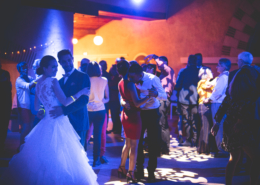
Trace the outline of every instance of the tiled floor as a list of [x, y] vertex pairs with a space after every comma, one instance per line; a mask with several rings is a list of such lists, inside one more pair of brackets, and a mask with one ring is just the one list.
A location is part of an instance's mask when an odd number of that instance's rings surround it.
[[[161, 184], [165, 185], [178, 184], [184, 185], [193, 184], [204, 184], [219, 185], [225, 183], [225, 167], [228, 161], [228, 158], [215, 158], [205, 155], [198, 155], [196, 152], [196, 148], [184, 147], [178, 147], [178, 141], [176, 140], [175, 127], [177, 118], [173, 116], [173, 120], [169, 120], [171, 131], [171, 150], [170, 155], [164, 155], [160, 158], [158, 158], [158, 167], [156, 171], [156, 177], [158, 181], [154, 183], [149, 183], [154, 185]], [[93, 169], [97, 173], [99, 185], [108, 184], [121, 185], [126, 184], [126, 180], [117, 177], [117, 169], [120, 163], [120, 156], [124, 141], [121, 137], [113, 134], [108, 134], [107, 137], [106, 153], [105, 155], [109, 161], [109, 164], [98, 166]], [[0, 156], [0, 176], [7, 166], [10, 159], [15, 153], [19, 143], [19, 133], [8, 132], [8, 137], [6, 142], [5, 153]], [[234, 185], [249, 185], [249, 178], [243, 171], [234, 177]], [[93, 143], [89, 143], [87, 154], [90, 160], [91, 165], [93, 161], [92, 152]], [[139, 184], [150, 184], [145, 182], [139, 182]], [[145, 165], [147, 165], [148, 157], [145, 161]], [[111, 128], [111, 122], [108, 127]]]

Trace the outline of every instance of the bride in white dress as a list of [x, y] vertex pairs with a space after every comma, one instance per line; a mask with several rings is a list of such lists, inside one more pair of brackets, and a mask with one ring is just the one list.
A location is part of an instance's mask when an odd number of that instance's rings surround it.
[[36, 92], [35, 105], [36, 109], [39, 108], [41, 102], [45, 109], [45, 116], [34, 128], [28, 135], [25, 140], [25, 144], [21, 146], [20, 152], [13, 157], [9, 164], [9, 166], [1, 178], [0, 184], [18, 185], [97, 185], [97, 176], [92, 169], [88, 162], [87, 154], [79, 141], [80, 138], [70, 123], [68, 117], [63, 115], [54, 119], [50, 117], [49, 112], [52, 108], [52, 107], [62, 105], [67, 106], [73, 102], [82, 95], [89, 95], [89, 89], [86, 88], [80, 91], [72, 97], [66, 97], [61, 89], [59, 84], [56, 78], [51, 78], [56, 76], [58, 64], [55, 58], [51, 56], [46, 56], [42, 58], [40, 66], [47, 66], [39, 68], [38, 72], [43, 74], [36, 86]]

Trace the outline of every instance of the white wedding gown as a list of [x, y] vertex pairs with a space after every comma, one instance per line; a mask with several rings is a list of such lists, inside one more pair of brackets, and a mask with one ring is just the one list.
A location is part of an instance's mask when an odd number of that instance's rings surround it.
[[97, 176], [89, 165], [87, 155], [79, 141], [80, 138], [70, 123], [67, 116], [61, 116], [55, 119], [51, 118], [48, 111], [51, 110], [53, 106], [58, 106], [60, 104], [52, 88], [52, 82], [53, 78], [46, 78], [43, 82], [37, 84], [36, 91], [38, 96], [46, 111], [46, 115], [28, 135], [25, 140], [25, 144], [21, 146], [21, 151], [13, 157], [9, 164], [9, 166], [1, 178], [0, 184], [17, 185], [97, 185]]

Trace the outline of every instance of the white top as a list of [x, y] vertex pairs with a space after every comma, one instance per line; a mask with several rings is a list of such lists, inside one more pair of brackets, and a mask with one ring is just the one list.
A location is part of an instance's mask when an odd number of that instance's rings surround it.
[[[19, 77], [18, 77], [16, 81], [16, 85], [17, 101], [17, 106], [21, 108], [29, 109], [30, 111], [30, 91], [29, 87], [30, 83], [26, 82], [23, 78]], [[33, 78], [29, 76], [28, 75], [30, 82], [33, 81]], [[33, 101], [32, 103], [34, 103]]]
[[212, 103], [222, 103], [224, 99], [226, 96], [226, 90], [228, 86], [228, 78], [229, 72], [227, 71], [225, 71], [219, 75], [216, 79], [216, 84], [213, 90], [212, 94], [209, 99], [213, 100], [212, 101]]
[[103, 101], [105, 92], [105, 88], [108, 83], [107, 79], [104, 77], [90, 77], [91, 88], [90, 89], [89, 102], [87, 105], [88, 111], [98, 111], [105, 110], [105, 107]]
[[142, 79], [143, 83], [144, 84], [136, 84], [136, 86], [140, 91], [140, 98], [142, 99], [146, 97], [149, 94], [148, 89], [151, 89], [153, 85], [157, 90], [158, 91], [158, 95], [156, 98], [152, 97], [144, 104], [139, 107], [143, 110], [146, 110], [159, 108], [160, 104], [159, 100], [167, 100], [167, 95], [164, 89], [161, 84], [160, 79], [156, 76], [152, 74], [144, 72], [143, 71], [144, 75]]

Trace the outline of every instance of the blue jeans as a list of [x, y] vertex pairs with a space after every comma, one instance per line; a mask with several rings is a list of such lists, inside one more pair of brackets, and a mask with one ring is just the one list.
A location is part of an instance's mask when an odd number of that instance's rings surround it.
[[93, 159], [96, 160], [97, 160], [100, 155], [101, 150], [101, 139], [102, 129], [105, 119], [106, 110], [103, 110], [99, 111], [90, 111], [88, 112], [89, 116], [89, 121], [90, 125], [92, 122], [94, 127], [93, 133], [94, 139], [93, 144], [94, 142], [93, 151]]

